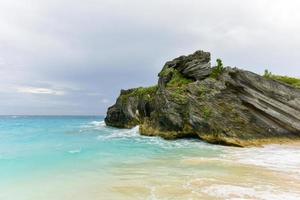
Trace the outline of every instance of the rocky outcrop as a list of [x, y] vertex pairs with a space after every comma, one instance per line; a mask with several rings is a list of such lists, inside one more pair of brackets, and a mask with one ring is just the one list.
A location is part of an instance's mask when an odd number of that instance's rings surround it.
[[258, 145], [266, 143], [300, 139], [300, 90], [289, 85], [277, 81], [271, 80], [251, 72], [229, 67], [222, 69], [210, 65], [210, 53], [198, 51], [188, 56], [182, 56], [166, 63], [159, 75], [158, 85], [150, 88], [139, 88], [127, 90], [122, 90], [116, 104], [109, 108], [105, 119], [106, 125], [122, 128], [130, 128], [140, 124], [140, 134], [151, 136], [159, 136], [166, 139], [187, 138], [191, 137], [200, 139], [210, 143], [237, 146], [245, 146]]
[[179, 72], [184, 76], [195, 80], [201, 80], [209, 76], [210, 75], [212, 70], [210, 60], [210, 53], [202, 51], [197, 51], [193, 54], [188, 56], [182, 56], [166, 63], [162, 70], [162, 72], [170, 68], [175, 69]]

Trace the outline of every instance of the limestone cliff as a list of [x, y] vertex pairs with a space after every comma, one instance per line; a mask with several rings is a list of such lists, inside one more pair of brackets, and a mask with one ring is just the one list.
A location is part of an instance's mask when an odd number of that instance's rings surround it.
[[122, 90], [116, 104], [109, 108], [105, 119], [106, 125], [122, 128], [130, 128], [139, 124], [141, 134], [151, 136], [159, 136], [166, 139], [187, 138], [191, 137], [200, 139], [211, 143], [236, 146], [245, 146], [262, 144], [270, 142], [300, 139], [300, 90], [287, 84], [266, 78], [251, 72], [229, 67], [223, 68], [211, 67], [210, 60], [210, 53], [198, 51], [188, 56], [182, 56], [166, 63], [159, 75], [158, 85], [153, 87]]

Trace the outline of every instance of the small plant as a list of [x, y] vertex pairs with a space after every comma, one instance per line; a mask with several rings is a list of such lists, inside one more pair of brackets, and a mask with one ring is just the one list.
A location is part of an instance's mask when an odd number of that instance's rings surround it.
[[272, 73], [266, 69], [265, 68], [264, 75], [262, 75], [266, 78], [271, 78], [272, 77]]
[[170, 68], [166, 69], [158, 75], [162, 77], [171, 76], [171, 79], [167, 84], [168, 87], [180, 87], [185, 86], [194, 81], [185, 77], [177, 70], [173, 68]]
[[300, 79], [292, 77], [276, 75], [272, 74], [271, 72], [266, 69], [263, 76], [266, 78], [278, 81], [292, 86], [296, 88], [300, 88]]
[[217, 61], [216, 59], [217, 65], [213, 70], [211, 74], [211, 77], [215, 79], [217, 79], [221, 73], [222, 73], [224, 69], [223, 64], [221, 59], [217, 59]]
[[216, 61], [217, 63], [217, 67], [223, 69], [223, 65], [222, 60], [218, 58]]
[[186, 85], [192, 82], [193, 82], [193, 80], [186, 78], [179, 72], [176, 70], [174, 70], [172, 78], [168, 84], [168, 86], [169, 86], [173, 87], [171, 86], [180, 87]]

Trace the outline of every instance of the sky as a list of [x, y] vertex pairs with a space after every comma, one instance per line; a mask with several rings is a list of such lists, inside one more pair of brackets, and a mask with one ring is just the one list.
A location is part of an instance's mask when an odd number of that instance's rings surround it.
[[300, 1], [290, 0], [155, 0], [148, 1], [132, 0], [0, 0], [0, 115], [104, 115], [108, 107], [114, 103], [121, 89], [143, 86], [149, 86], [157, 83], [157, 75], [163, 66], [165, 62], [181, 55], [186, 55], [198, 50], [211, 51], [213, 65], [216, 58], [221, 58], [226, 66], [238, 67], [261, 74], [266, 69], [278, 74], [300, 77], [300, 11]]

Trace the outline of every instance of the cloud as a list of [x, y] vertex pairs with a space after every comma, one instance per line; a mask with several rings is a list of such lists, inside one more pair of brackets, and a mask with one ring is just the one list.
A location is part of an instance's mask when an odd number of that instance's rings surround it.
[[[300, 2], [293, 0], [188, 0], [153, 0], [149, 1], [131, 0], [28, 0], [24, 1], [16, 0], [0, 0], [0, 114], [11, 114], [18, 113], [27, 114], [52, 113], [56, 112], [60, 114], [102, 114], [106, 112], [107, 106], [110, 102], [104, 103], [100, 99], [114, 100], [119, 93], [120, 89], [157, 84], [157, 74], [166, 61], [183, 54], [189, 54], [196, 50], [201, 49], [212, 52], [213, 61], [218, 57], [222, 58], [225, 65], [235, 66], [261, 73], [267, 68], [275, 74], [280, 74], [300, 77], [299, 59], [300, 55], [300, 14], [299, 10]], [[13, 102], [14, 106], [4, 102]]]
[[50, 95], [63, 95], [66, 93], [63, 91], [55, 90], [47, 88], [42, 88], [26, 87], [20, 87], [16, 89], [18, 90], [17, 91], [21, 93], [35, 94]]

